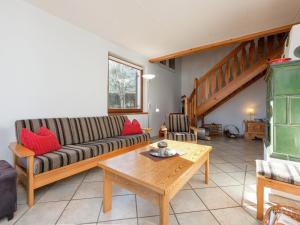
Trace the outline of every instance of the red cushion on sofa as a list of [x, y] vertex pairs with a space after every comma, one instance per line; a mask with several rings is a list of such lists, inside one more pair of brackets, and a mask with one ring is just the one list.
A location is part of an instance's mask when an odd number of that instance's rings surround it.
[[138, 134], [142, 134], [142, 130], [140, 125], [138, 121], [135, 118], [132, 122], [128, 119], [124, 122], [124, 126], [122, 132], [122, 136]]
[[24, 146], [34, 151], [36, 156], [45, 154], [45, 153], [60, 149], [62, 147], [59, 143], [57, 138], [54, 133], [46, 128], [42, 127], [37, 131], [39, 132], [36, 133], [32, 132], [25, 128], [24, 127], [21, 131], [21, 141]]
[[132, 121], [132, 125], [134, 130], [134, 134], [142, 134], [143, 133], [142, 130], [140, 123], [135, 119]]

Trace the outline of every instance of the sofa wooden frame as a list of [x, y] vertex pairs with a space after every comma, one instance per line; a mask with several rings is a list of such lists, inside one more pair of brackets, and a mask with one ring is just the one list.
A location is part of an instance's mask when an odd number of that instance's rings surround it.
[[[39, 188], [71, 176], [90, 169], [98, 166], [98, 162], [136, 149], [143, 146], [150, 144], [150, 141], [144, 141], [142, 142], [131, 146], [118, 149], [111, 152], [107, 153], [91, 158], [87, 159], [65, 166], [52, 170], [42, 173], [34, 175], [34, 153], [31, 149], [26, 148], [20, 144], [14, 143], [10, 143], [9, 147], [13, 155], [14, 165], [18, 173], [18, 179], [27, 189], [27, 202], [29, 207], [32, 207], [34, 204], [34, 191]], [[27, 170], [26, 170], [17, 164], [18, 158], [26, 158], [27, 162]], [[148, 132], [152, 129], [145, 128], [144, 132]]]
[[257, 183], [257, 209], [257, 219], [262, 221], [263, 217], [264, 205], [264, 189], [265, 187], [284, 192], [300, 196], [300, 186], [291, 184], [289, 183], [283, 182], [268, 178], [264, 176], [258, 174], [256, 175]]

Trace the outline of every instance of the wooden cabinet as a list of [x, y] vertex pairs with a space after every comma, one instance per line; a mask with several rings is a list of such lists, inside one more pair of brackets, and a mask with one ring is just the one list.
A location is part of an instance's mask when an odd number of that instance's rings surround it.
[[258, 138], [263, 139], [265, 134], [265, 124], [264, 122], [252, 121], [244, 121], [245, 125], [245, 135], [244, 135], [246, 139], [253, 139]]

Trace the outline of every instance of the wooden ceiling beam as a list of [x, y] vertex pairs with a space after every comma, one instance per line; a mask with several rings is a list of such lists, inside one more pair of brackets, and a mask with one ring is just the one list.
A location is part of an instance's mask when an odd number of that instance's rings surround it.
[[257, 38], [265, 36], [272, 35], [279, 33], [286, 32], [290, 31], [291, 27], [294, 25], [298, 24], [299, 22], [297, 23], [290, 24], [283, 26], [263, 31], [245, 35], [242, 36], [229, 39], [208, 44], [203, 45], [196, 47], [175, 52], [173, 53], [158, 57], [149, 59], [149, 62], [153, 63], [158, 62], [165, 60], [187, 56], [196, 53], [208, 50], [219, 47], [221, 47], [232, 44], [240, 42], [248, 41]]

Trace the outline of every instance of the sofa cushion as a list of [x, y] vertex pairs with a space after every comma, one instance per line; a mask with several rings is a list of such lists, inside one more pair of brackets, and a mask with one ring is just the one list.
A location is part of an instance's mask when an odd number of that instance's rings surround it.
[[125, 121], [128, 119], [127, 116], [121, 115], [115, 115], [111, 116], [108, 116], [109, 123], [111, 127], [111, 136], [109, 137], [113, 137], [120, 136], [122, 132], [124, 125]]
[[73, 144], [85, 143], [116, 136], [120, 135], [125, 121], [127, 117], [125, 116], [102, 116], [100, 117], [92, 117], [70, 118], [70, 124], [71, 124], [73, 139]]
[[[74, 163], [100, 155], [114, 150], [118, 148], [118, 144], [117, 144], [112, 140], [108, 141], [104, 139], [103, 141], [100, 141], [96, 144], [84, 145], [80, 144], [74, 145], [69, 145], [63, 146], [60, 150], [51, 152], [40, 156], [36, 156], [34, 159], [34, 175], [38, 174], [62, 167]], [[27, 163], [25, 158], [21, 158], [19, 163], [22, 167], [27, 168]]]
[[171, 140], [182, 141], [195, 141], [196, 139], [196, 138], [195, 134], [186, 132], [168, 132], [167, 135], [167, 139]]
[[[121, 137], [112, 138], [108, 138], [97, 141], [90, 142], [79, 144], [62, 146], [62, 149], [41, 155], [34, 158], [34, 173], [35, 175], [55, 169], [77, 162], [103, 154], [109, 152], [116, 150], [121, 148], [130, 146], [134, 144], [137, 144], [143, 141], [150, 140], [150, 134], [142, 134], [140, 135], [136, 135]], [[21, 158], [19, 162], [20, 166], [26, 169], [27, 167], [27, 163], [25, 158]]]
[[33, 132], [37, 132], [40, 127], [45, 127], [49, 129], [54, 132], [59, 141], [60, 145], [65, 145], [72, 144], [73, 142], [73, 134], [72, 136], [71, 126], [68, 118], [51, 118], [47, 119], [35, 119], [19, 120], [15, 123], [17, 142], [21, 143], [20, 135], [22, 128], [26, 128], [31, 131]]
[[129, 146], [140, 143], [145, 141], [149, 141], [150, 139], [150, 134], [148, 133], [143, 133], [145, 134], [140, 134], [124, 136], [118, 136], [114, 138], [117, 139], [121, 139], [125, 141], [126, 142], [126, 146]]

